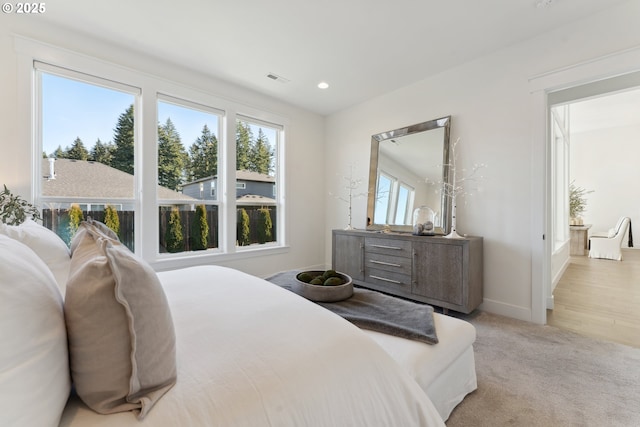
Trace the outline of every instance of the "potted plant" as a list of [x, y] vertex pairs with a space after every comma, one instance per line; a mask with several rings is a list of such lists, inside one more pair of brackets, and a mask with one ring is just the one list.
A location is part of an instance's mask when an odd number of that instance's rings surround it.
[[40, 212], [36, 207], [24, 200], [19, 196], [12, 194], [4, 184], [4, 190], [0, 194], [0, 222], [10, 225], [18, 225], [24, 222], [29, 217], [36, 221], [41, 220]]
[[570, 225], [583, 225], [583, 221], [581, 215], [586, 209], [586, 194], [592, 193], [594, 190], [587, 190], [581, 187], [577, 187], [573, 180], [570, 185], [569, 211], [570, 221]]

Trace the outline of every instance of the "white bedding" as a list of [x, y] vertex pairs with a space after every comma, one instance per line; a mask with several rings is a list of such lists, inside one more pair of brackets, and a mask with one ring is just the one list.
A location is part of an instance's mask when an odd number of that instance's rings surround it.
[[434, 345], [427, 344], [373, 331], [363, 331], [377, 342], [413, 378], [427, 394], [443, 419], [447, 419], [453, 410], [463, 399], [468, 394], [477, 389], [477, 380], [473, 350], [472, 346], [476, 338], [475, 328], [469, 323], [450, 316], [434, 313], [434, 324], [438, 335], [439, 343]]
[[100, 415], [90, 410], [75, 397], [70, 398], [60, 424], [67, 427], [142, 426], [225, 426], [444, 426], [442, 419], [427, 396], [413, 379], [384, 351], [363, 332], [343, 319], [287, 291], [258, 278], [224, 267], [200, 266], [158, 274], [169, 300], [177, 338], [178, 379], [176, 384], [154, 407], [143, 421], [138, 421], [134, 412]]

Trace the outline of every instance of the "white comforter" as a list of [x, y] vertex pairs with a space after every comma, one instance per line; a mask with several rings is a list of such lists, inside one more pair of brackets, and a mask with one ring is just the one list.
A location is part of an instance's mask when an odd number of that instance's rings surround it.
[[376, 343], [357, 328], [338, 316], [294, 294], [261, 279], [227, 268], [211, 266], [203, 266], [159, 273], [171, 307], [177, 338], [178, 382], [155, 406], [141, 423], [133, 413], [97, 415], [73, 396], [68, 403], [60, 425], [73, 427], [132, 426], [176, 427], [181, 426], [333, 426], [445, 426], [425, 392]]

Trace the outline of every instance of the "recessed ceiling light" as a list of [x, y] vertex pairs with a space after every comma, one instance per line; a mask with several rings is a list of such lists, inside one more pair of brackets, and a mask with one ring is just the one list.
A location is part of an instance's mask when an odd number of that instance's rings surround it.
[[323, 82], [318, 83], [317, 87], [321, 89], [326, 89], [330, 86], [329, 85], [328, 83], [323, 81]]

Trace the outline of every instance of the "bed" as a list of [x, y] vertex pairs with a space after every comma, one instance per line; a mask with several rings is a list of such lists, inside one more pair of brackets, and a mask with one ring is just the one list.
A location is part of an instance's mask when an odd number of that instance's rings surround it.
[[[77, 235], [85, 240], [71, 245], [74, 254], [67, 269], [59, 267], [71, 253], [41, 227], [30, 223], [17, 228], [0, 227], [0, 330], [4, 348], [0, 356], [0, 425], [7, 426], [252, 426], [378, 426], [383, 425], [442, 426], [450, 411], [475, 385], [475, 370], [470, 378], [473, 355], [469, 342], [473, 327], [461, 321], [438, 315], [436, 319], [440, 343], [432, 346], [369, 331], [362, 331], [333, 313], [264, 280], [232, 269], [216, 266], [202, 266], [158, 273], [127, 251], [107, 231], [95, 224], [83, 225]], [[99, 390], [103, 384], [117, 384], [123, 369], [114, 369], [110, 358], [122, 343], [125, 359], [126, 395], [110, 401], [103, 396], [113, 389]], [[116, 315], [108, 314], [109, 307], [119, 307], [125, 315], [118, 325], [110, 323]], [[91, 370], [101, 381], [89, 381], [93, 393], [87, 393], [84, 376]], [[115, 292], [115, 299], [85, 288]], [[142, 318], [148, 304], [154, 305], [152, 317]], [[95, 246], [98, 253], [84, 257], [79, 254]], [[75, 331], [84, 320], [90, 333]], [[103, 276], [104, 262], [114, 271]], [[127, 289], [127, 282], [135, 282], [137, 286]], [[456, 333], [467, 337], [462, 340], [456, 339]], [[459, 346], [453, 353], [444, 349]], [[100, 296], [97, 302], [88, 297]]]

